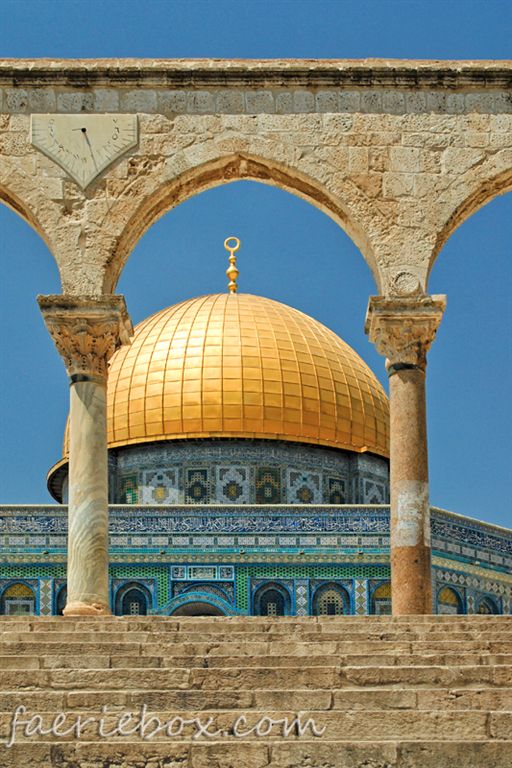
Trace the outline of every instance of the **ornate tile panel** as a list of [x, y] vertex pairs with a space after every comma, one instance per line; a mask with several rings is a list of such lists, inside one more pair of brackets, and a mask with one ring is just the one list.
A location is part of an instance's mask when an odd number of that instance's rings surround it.
[[232, 466], [228, 467], [216, 467], [216, 487], [214, 497], [218, 503], [235, 504], [247, 504], [251, 502], [250, 493], [250, 476], [249, 467], [237, 466]]
[[339, 477], [328, 477], [326, 480], [325, 503], [330, 504], [341, 504], [346, 503], [347, 492], [346, 491], [346, 481]]
[[40, 579], [39, 584], [39, 611], [40, 615], [48, 616], [52, 614], [52, 584], [53, 580], [45, 578], [46, 579]]
[[317, 504], [322, 503], [321, 476], [319, 473], [306, 472], [288, 468], [286, 471], [286, 488], [287, 502], [291, 504]]
[[256, 470], [256, 504], [277, 504], [281, 503], [281, 472], [279, 468], [269, 467], [258, 467]]
[[294, 584], [295, 588], [295, 615], [300, 616], [305, 616], [309, 615], [309, 582], [305, 578], [300, 580], [295, 580]]
[[147, 470], [142, 472], [142, 485], [140, 489], [140, 502], [146, 504], [174, 504], [183, 503], [183, 495], [180, 489], [179, 482], [179, 468], [174, 468], [165, 470]]
[[187, 468], [185, 471], [186, 475], [185, 486], [185, 502], [189, 504], [208, 504], [210, 500], [210, 495], [209, 474], [208, 469], [204, 468], [193, 469]]

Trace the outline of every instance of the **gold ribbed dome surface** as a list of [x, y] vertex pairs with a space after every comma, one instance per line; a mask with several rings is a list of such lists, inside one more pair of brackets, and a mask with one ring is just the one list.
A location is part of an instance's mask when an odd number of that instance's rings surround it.
[[163, 440], [216, 437], [231, 438], [260, 438], [303, 442], [388, 456], [388, 402], [381, 384], [355, 351], [325, 326], [301, 312], [273, 300], [253, 295], [232, 293], [205, 296], [188, 300], [158, 312], [136, 326], [132, 344], [119, 349], [111, 359], [108, 384], [108, 445], [114, 447]]

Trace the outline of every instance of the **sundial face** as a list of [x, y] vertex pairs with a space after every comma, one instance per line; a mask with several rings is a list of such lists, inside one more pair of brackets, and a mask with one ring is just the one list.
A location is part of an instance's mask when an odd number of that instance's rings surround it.
[[137, 144], [138, 138], [137, 115], [115, 114], [31, 114], [31, 143], [59, 165], [84, 189], [108, 166]]

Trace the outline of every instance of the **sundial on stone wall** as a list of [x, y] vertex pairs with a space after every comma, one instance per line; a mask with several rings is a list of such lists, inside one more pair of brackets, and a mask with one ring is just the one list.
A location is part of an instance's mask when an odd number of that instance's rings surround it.
[[84, 189], [108, 166], [137, 144], [138, 138], [137, 115], [114, 114], [34, 114], [31, 117], [31, 143], [59, 165]]

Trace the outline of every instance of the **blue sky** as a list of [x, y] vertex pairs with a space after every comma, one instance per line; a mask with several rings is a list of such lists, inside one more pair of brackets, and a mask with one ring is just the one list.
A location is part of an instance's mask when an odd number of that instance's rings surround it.
[[[512, 2], [451, 0], [350, 2], [238, 0], [167, 2], [41, 0], [1, 0], [0, 57], [282, 57], [357, 58], [368, 57], [470, 59], [511, 57]], [[376, 292], [372, 277], [361, 255], [343, 231], [320, 211], [286, 192], [256, 183], [240, 182], [213, 189], [168, 212], [138, 243], [118, 284], [135, 322], [162, 307], [195, 295], [225, 290], [226, 255], [221, 243], [227, 235], [236, 234], [243, 240], [239, 258], [241, 290], [265, 295], [292, 305], [323, 321], [356, 349], [387, 386], [383, 363], [363, 333], [367, 297]], [[512, 410], [510, 406], [512, 309], [510, 305], [512, 221], [512, 194], [493, 200], [455, 232], [442, 250], [431, 277], [430, 291], [448, 294], [448, 308], [428, 361], [428, 408], [432, 504], [504, 525], [511, 525], [510, 503]], [[2, 268], [0, 303], [2, 377], [0, 381], [0, 459], [3, 503], [50, 502], [45, 486], [45, 471], [59, 458], [69, 390], [63, 366], [45, 330], [35, 302], [36, 293], [60, 292], [57, 270], [48, 251], [34, 232], [10, 210], [0, 205], [0, 257]], [[319, 287], [318, 274], [327, 278]]]

